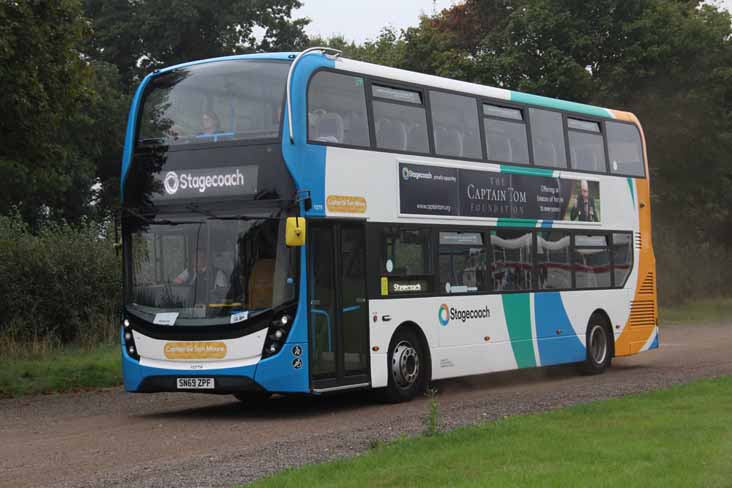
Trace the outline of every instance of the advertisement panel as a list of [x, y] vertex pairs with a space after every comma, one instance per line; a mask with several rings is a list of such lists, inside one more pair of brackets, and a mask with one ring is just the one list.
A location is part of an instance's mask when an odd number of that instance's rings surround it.
[[447, 215], [481, 218], [512, 218], [575, 221], [601, 222], [600, 186], [598, 181], [581, 179], [557, 178], [545, 176], [491, 172], [404, 163], [400, 163], [400, 213], [405, 214], [432, 215], [438, 216]]

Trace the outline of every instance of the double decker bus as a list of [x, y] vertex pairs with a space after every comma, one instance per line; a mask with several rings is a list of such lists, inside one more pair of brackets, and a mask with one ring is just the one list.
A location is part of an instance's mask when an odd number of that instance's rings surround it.
[[301, 52], [245, 55], [197, 61], [155, 71], [141, 81], [129, 115], [122, 170], [124, 301], [121, 329], [124, 383], [130, 392], [173, 391], [231, 393], [244, 400], [273, 394], [322, 393], [361, 388], [377, 388], [391, 401], [409, 400], [433, 380], [575, 362], [591, 373], [603, 372], [614, 358], [658, 348], [655, 263], [651, 239], [649, 179], [643, 132], [634, 114], [348, 60], [326, 47]]

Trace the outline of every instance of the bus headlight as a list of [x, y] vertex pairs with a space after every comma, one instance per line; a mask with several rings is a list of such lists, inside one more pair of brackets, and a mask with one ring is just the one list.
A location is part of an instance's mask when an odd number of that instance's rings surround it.
[[130, 322], [128, 319], [124, 319], [123, 322], [124, 329], [123, 340], [123, 346], [128, 354], [132, 359], [139, 360], [140, 358], [135, 344], [134, 337]]
[[292, 314], [287, 312], [276, 315], [272, 321], [268, 329], [262, 354], [263, 358], [270, 356], [278, 352], [282, 347], [288, 336], [293, 320]]

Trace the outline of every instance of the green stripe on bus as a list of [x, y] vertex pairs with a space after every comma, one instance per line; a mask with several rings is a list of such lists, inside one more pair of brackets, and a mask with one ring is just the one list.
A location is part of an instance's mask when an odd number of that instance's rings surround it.
[[568, 101], [529, 94], [511, 91], [511, 101], [560, 110], [567, 111], [594, 116], [606, 118], [614, 118], [608, 109], [599, 107]]
[[633, 179], [629, 177], [628, 176], [627, 180], [629, 187], [631, 196], [633, 203], [634, 207], [635, 205], [635, 197], [634, 192]]
[[534, 353], [530, 309], [530, 293], [519, 293], [517, 294], [508, 294], [502, 295], [503, 308], [509, 334], [514, 354], [518, 368], [536, 367], [536, 361]]
[[504, 173], [519, 174], [527, 175], [540, 176], [553, 177], [555, 170], [551, 169], [530, 167], [523, 167], [511, 166], [502, 164], [500, 167], [500, 172]]

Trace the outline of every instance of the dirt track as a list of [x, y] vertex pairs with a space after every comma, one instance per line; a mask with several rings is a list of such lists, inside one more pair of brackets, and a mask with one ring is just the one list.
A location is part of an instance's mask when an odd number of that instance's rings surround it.
[[[427, 406], [425, 398], [401, 405], [384, 405], [373, 402], [363, 393], [319, 399], [305, 398], [275, 399], [256, 409], [243, 408], [233, 397], [183, 394], [129, 395], [116, 388], [98, 392], [33, 397], [0, 401], [0, 486], [24, 487], [55, 486], [232, 486], [289, 466], [329, 459], [365, 451], [371, 441], [420, 431]], [[497, 374], [438, 382], [441, 422], [443, 429], [507, 415], [552, 408], [687, 382], [696, 378], [732, 375], [732, 325], [718, 326], [668, 327], [661, 332], [661, 350], [617, 360], [608, 374], [591, 377], [577, 375], [573, 368], [564, 367]]]

